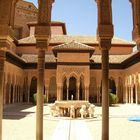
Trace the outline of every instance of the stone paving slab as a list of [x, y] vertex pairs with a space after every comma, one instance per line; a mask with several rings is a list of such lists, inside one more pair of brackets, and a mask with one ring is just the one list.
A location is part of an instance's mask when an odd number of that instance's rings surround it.
[[[101, 140], [101, 123], [102, 125], [101, 118], [101, 107], [95, 107], [96, 111], [95, 112], [98, 117], [98, 118], [89, 119], [85, 119], [83, 120], [79, 118], [76, 120], [77, 119], [63, 118], [52, 118], [47, 114], [49, 114], [49, 110], [47, 105], [45, 105], [44, 108], [44, 140], [55, 140], [55, 139], [59, 140], [59, 139], [63, 140], [62, 137], [62, 133], [63, 135], [64, 140], [67, 136], [68, 140], [86, 140], [92, 140]], [[32, 106], [31, 104], [18, 104], [16, 105], [6, 106], [4, 109], [3, 130], [3, 139], [1, 140], [35, 140], [36, 116], [36, 106]], [[110, 140], [140, 140], [140, 132], [139, 134], [140, 126], [140, 122], [136, 122], [128, 121], [128, 116], [139, 115], [140, 117], [140, 105], [119, 105], [119, 107], [110, 107]]]

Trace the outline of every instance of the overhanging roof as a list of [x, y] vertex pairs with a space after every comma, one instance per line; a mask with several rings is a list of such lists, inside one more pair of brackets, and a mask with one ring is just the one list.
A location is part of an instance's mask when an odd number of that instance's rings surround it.
[[[98, 42], [96, 36], [78, 36], [62, 35], [52, 35], [51, 37], [50, 44], [60, 44], [69, 43], [73, 41], [73, 40], [77, 42], [79, 42], [83, 44], [89, 44], [94, 45], [92, 44], [98, 45]], [[122, 45], [126, 46], [125, 45], [133, 47], [136, 45], [134, 42], [129, 41], [115, 37], [112, 40], [112, 44], [115, 45]], [[32, 36], [18, 40], [18, 44], [21, 45], [32, 44], [36, 44], [36, 40], [34, 36]]]

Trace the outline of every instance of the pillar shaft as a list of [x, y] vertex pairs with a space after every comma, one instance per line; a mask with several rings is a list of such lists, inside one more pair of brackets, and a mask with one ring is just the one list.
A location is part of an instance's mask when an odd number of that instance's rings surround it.
[[109, 65], [108, 67], [109, 63], [108, 50], [109, 49], [102, 49], [102, 140], [108, 140], [109, 138], [109, 98], [108, 89], [108, 85], [109, 69]]
[[36, 140], [43, 140], [43, 104], [44, 98], [43, 100], [44, 88], [44, 80], [45, 62], [45, 49], [47, 49], [49, 44], [49, 41], [51, 33], [51, 27], [50, 29], [51, 21], [51, 14], [52, 0], [38, 0], [38, 8], [39, 6], [38, 13], [38, 23], [35, 29], [36, 45], [37, 43], [38, 53], [38, 77], [37, 94], [37, 106], [36, 123]]
[[0, 50], [0, 140], [2, 140], [2, 125], [3, 111], [3, 88], [4, 74], [4, 70], [5, 56], [5, 52]]
[[131, 104], [133, 104], [133, 86], [131, 86]]
[[126, 92], [125, 90], [126, 98], [126, 103], [128, 103], [128, 89], [127, 84], [125, 88]]
[[36, 120], [36, 140], [43, 140], [43, 105], [44, 97], [43, 99], [44, 95], [43, 97], [44, 91], [44, 79], [45, 63], [45, 49], [39, 49], [38, 52], [38, 78], [37, 93], [37, 105]]
[[114, 33], [113, 32], [112, 15], [112, 5], [111, 0], [96, 0], [98, 9], [98, 26], [97, 33], [98, 37], [99, 45], [101, 49], [102, 55], [102, 140], [109, 140], [109, 104], [108, 97], [109, 99], [108, 90], [108, 84], [109, 66], [109, 50], [111, 46], [111, 41]]
[[77, 100], [81, 99], [79, 98], [80, 96], [80, 83], [78, 82], [76, 86], [77, 90], [76, 88], [77, 94]]
[[46, 100], [47, 104], [48, 102], [48, 98], [49, 90], [49, 86], [46, 86], [45, 90]]
[[69, 80], [68, 78], [66, 82], [67, 86], [67, 100], [69, 100]]
[[135, 90], [135, 99], [137, 105], [138, 103], [138, 85], [136, 83]]
[[131, 103], [131, 87], [129, 87], [129, 103]]
[[58, 84], [57, 87], [57, 99], [58, 101], [62, 100], [62, 87], [64, 87], [60, 84]]

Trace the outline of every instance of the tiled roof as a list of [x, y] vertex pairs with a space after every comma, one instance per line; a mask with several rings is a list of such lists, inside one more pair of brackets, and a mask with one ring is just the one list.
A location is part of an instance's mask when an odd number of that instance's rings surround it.
[[[131, 57], [137, 53], [138, 52], [134, 52], [134, 53], [126, 55], [110, 55], [109, 58], [109, 63], [118, 64], [119, 64], [125, 60]], [[37, 63], [38, 57], [37, 55], [31, 54], [23, 54], [21, 58], [27, 63]], [[49, 63], [53, 63], [56, 62], [56, 59], [54, 55], [50, 53], [48, 54], [46, 54], [45, 57], [45, 62]], [[94, 55], [94, 53], [90, 59], [91, 60], [95, 63], [101, 63], [101, 55]]]
[[94, 47], [91, 47], [87, 45], [81, 43], [75, 42], [77, 41], [73, 41], [69, 43], [66, 43], [53, 47], [53, 50], [63, 50], [61, 49], [66, 50], [94, 50]]
[[[109, 63], [121, 63], [122, 62], [130, 56], [128, 55], [110, 55], [109, 58]], [[101, 63], [101, 55], [91, 55], [93, 56], [89, 59], [93, 61], [95, 62], [93, 63]]]
[[[124, 55], [109, 55], [109, 63], [118, 63], [116, 64], [121, 63], [123, 62], [123, 61], [131, 57], [137, 53], [137, 51], [130, 54]], [[93, 61], [95, 62], [93, 63], [101, 63], [101, 55], [95, 55], [93, 54], [91, 58], [89, 59]]]
[[[24, 54], [20, 57], [27, 63], [37, 63], [38, 61], [38, 55], [30, 54]], [[56, 59], [53, 54], [46, 54], [45, 57], [45, 62], [56, 62]]]
[[[78, 36], [62, 35], [52, 35], [50, 42], [50, 43], [59, 44], [69, 43], [73, 41], [79, 42], [85, 44], [98, 44], [98, 42], [96, 36]], [[114, 37], [112, 41], [112, 44], [131, 45], [135, 46], [135, 43], [133, 42], [122, 39], [115, 37]], [[34, 36], [32, 36], [18, 40], [18, 43], [21, 44], [32, 44], [36, 43], [36, 40]]]

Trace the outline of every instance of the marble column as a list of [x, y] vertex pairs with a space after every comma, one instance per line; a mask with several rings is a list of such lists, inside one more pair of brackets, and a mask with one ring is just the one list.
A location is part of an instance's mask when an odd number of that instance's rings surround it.
[[134, 95], [133, 90], [133, 86], [130, 87], [131, 89], [130, 88], [131, 92], [131, 96], [130, 94], [131, 98], [131, 104], [133, 104], [133, 93]]
[[29, 87], [31, 86], [27, 85], [27, 96], [28, 94], [27, 100], [28, 104], [30, 101], [30, 88]]
[[44, 79], [45, 67], [45, 52], [48, 48], [50, 38], [51, 34], [51, 27], [50, 29], [51, 23], [51, 13], [52, 5], [53, 1], [51, 0], [38, 0], [38, 18], [37, 25], [35, 29], [36, 45], [36, 46], [38, 49], [38, 75], [37, 92], [37, 104], [36, 121], [36, 140], [43, 140], [43, 98], [45, 78]]
[[136, 84], [135, 87], [135, 101], [137, 105], [138, 103], [138, 84]]
[[4, 84], [3, 86], [4, 76], [4, 70], [5, 56], [5, 51], [4, 50], [0, 50], [0, 140], [2, 140], [2, 125], [3, 111], [3, 88]]
[[45, 92], [46, 100], [47, 104], [48, 102], [49, 94], [48, 96], [49, 92], [49, 85], [46, 85]]
[[[102, 140], [108, 140], [109, 138], [109, 97], [108, 93], [109, 93], [108, 89], [108, 85], [109, 69], [109, 60], [108, 53], [109, 53], [108, 49], [102, 49]], [[105, 139], [104, 137], [105, 135]]]
[[125, 88], [126, 101], [124, 102], [128, 103], [128, 89], [127, 84]]
[[135, 42], [136, 42], [138, 49], [139, 51], [140, 49], [140, 0], [128, 0], [131, 2], [132, 6], [133, 21], [133, 26], [132, 37]]
[[129, 88], [128, 92], [129, 94], [128, 93], [129, 97], [129, 105], [131, 102], [131, 87], [129, 85], [128, 90]]
[[62, 84], [57, 84], [57, 99], [58, 101], [62, 100], [62, 86], [63, 88]]
[[79, 100], [80, 94], [80, 83], [79, 81], [76, 85], [77, 97], [76, 95], [77, 99], [78, 100]]
[[38, 49], [38, 79], [37, 83], [38, 81], [37, 86], [37, 103], [36, 118], [36, 140], [43, 140], [43, 105], [44, 97], [43, 99], [44, 95], [43, 97], [44, 89], [44, 79], [45, 63], [45, 49], [39, 48]]
[[13, 85], [13, 96], [12, 103], [15, 103], [15, 85]]
[[111, 41], [114, 33], [112, 21], [112, 1], [110, 0], [96, 0], [97, 4], [98, 12], [98, 19], [97, 38], [99, 42], [99, 46], [101, 50], [102, 60], [102, 140], [109, 140], [109, 93], [108, 89], [109, 73], [109, 50], [111, 47]]

